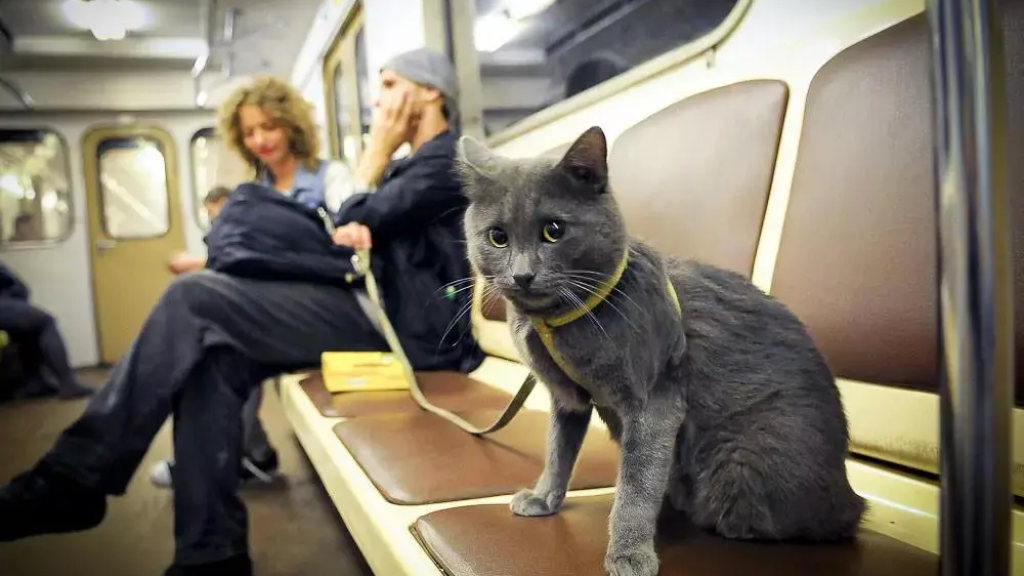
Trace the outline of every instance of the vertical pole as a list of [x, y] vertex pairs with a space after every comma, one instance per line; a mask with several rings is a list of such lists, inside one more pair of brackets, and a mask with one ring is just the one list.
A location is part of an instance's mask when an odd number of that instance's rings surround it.
[[1011, 446], [1011, 421], [1013, 376], [1013, 277], [1008, 195], [1006, 189], [1003, 126], [1005, 122], [1002, 45], [998, 2], [991, 0], [928, 0], [927, 9], [931, 28], [934, 60], [933, 75], [935, 115], [939, 289], [941, 444], [941, 474], [940, 551], [943, 576], [1008, 576], [1010, 572]]

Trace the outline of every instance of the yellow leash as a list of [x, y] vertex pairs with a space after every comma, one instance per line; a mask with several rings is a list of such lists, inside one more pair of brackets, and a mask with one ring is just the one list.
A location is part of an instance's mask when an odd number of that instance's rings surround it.
[[[453, 413], [432, 404], [425, 396], [420, 387], [413, 368], [404, 351], [397, 335], [387, 316], [379, 288], [370, 265], [370, 250], [358, 250], [350, 259], [356, 273], [346, 273], [346, 281], [351, 284], [358, 278], [362, 278], [386, 341], [403, 368], [408, 383], [411, 396], [420, 407], [446, 420], [472, 435], [482, 435], [494, 432], [506, 426], [520, 410], [536, 384], [536, 380], [532, 373], [528, 375], [519, 390], [500, 416], [491, 425], [484, 427], [477, 427]], [[333, 237], [335, 228], [331, 219], [323, 208], [318, 208], [317, 212], [323, 222], [328, 235]]]
[[[413, 399], [421, 408], [441, 417], [474, 436], [492, 433], [505, 427], [521, 409], [536, 384], [536, 377], [530, 372], [514, 397], [499, 417], [489, 426], [477, 427], [451, 412], [430, 403], [420, 388], [413, 368], [403, 350], [399, 339], [387, 316], [377, 283], [370, 266], [370, 254], [368, 250], [359, 250], [350, 258], [356, 273], [347, 274], [346, 279], [350, 284], [358, 278], [363, 279], [386, 341], [403, 367]], [[551, 357], [567, 376], [577, 383], [581, 381], [575, 372], [556, 349], [553, 342], [553, 330], [577, 320], [597, 307], [609, 296], [619, 282], [628, 265], [628, 248], [622, 260], [609, 282], [605, 283], [585, 300], [583, 306], [551, 319], [530, 319]], [[676, 291], [670, 281], [666, 280], [667, 291], [677, 311], [681, 316], [681, 308]], [[334, 226], [326, 212], [320, 209], [319, 213], [324, 222], [329, 235], [333, 236]]]
[[413, 399], [421, 408], [441, 417], [469, 433], [475, 435], [482, 435], [492, 433], [505, 427], [520, 410], [536, 384], [536, 380], [532, 372], [527, 376], [517, 393], [502, 413], [493, 423], [484, 427], [477, 427], [453, 413], [430, 403], [420, 388], [413, 368], [403, 350], [399, 339], [387, 316], [377, 283], [371, 269], [368, 251], [358, 251], [352, 258], [352, 262], [358, 276], [363, 278], [368, 294], [376, 309], [378, 320], [383, 330], [385, 339], [403, 367]]
[[[607, 298], [619, 283], [628, 265], [629, 253], [627, 248], [622, 260], [608, 282], [604, 283], [583, 302], [583, 306], [573, 309], [566, 313], [551, 319], [530, 319], [540, 338], [552, 359], [569, 378], [579, 385], [582, 381], [578, 374], [568, 363], [555, 347], [553, 333], [554, 329], [568, 324], [591, 312]], [[666, 289], [678, 314], [681, 316], [681, 306], [676, 292], [670, 280], [666, 280]]]

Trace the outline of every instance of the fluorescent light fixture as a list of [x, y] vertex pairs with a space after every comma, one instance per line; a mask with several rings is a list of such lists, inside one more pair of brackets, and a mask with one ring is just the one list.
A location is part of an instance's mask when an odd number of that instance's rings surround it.
[[149, 15], [146, 9], [141, 5], [133, 0], [65, 0], [61, 7], [62, 11], [69, 22], [77, 27], [91, 30], [95, 38], [102, 41], [111, 40], [120, 40], [126, 37], [129, 31], [144, 27], [148, 24]]
[[474, 43], [477, 50], [483, 52], [493, 52], [500, 48], [511, 40], [525, 28], [524, 24], [517, 20], [513, 19], [504, 11], [499, 11], [480, 17], [474, 25]]
[[206, 90], [201, 90], [196, 97], [196, 103], [197, 107], [204, 107], [208, 99], [208, 94]]
[[527, 18], [536, 14], [546, 9], [554, 4], [555, 0], [507, 0], [504, 4], [504, 10], [514, 19], [519, 20]]
[[191, 72], [193, 77], [198, 77], [205, 69], [207, 65], [209, 56], [209, 49], [207, 46], [202, 53], [196, 60], [194, 64]]

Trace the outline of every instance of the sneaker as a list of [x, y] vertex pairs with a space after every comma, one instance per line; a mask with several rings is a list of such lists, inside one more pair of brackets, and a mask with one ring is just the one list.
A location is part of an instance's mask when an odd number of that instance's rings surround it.
[[173, 460], [166, 459], [158, 462], [150, 469], [150, 477], [151, 483], [158, 487], [165, 488], [172, 488], [172, 476]]
[[165, 572], [164, 576], [252, 576], [253, 572], [251, 560], [247, 554], [241, 554], [226, 559], [204, 564], [188, 565], [174, 564]]
[[73, 479], [57, 472], [42, 463], [33, 469], [14, 478], [9, 485], [0, 488], [0, 543], [42, 534], [54, 534], [87, 530], [100, 524], [106, 513], [106, 495], [80, 484]]
[[[250, 484], [272, 484], [279, 476], [279, 461], [276, 452], [271, 452], [269, 457], [260, 461], [247, 457], [242, 458], [240, 476], [240, 483], [243, 487]], [[156, 486], [164, 488], [173, 488], [173, 476], [174, 460], [166, 459], [155, 464], [150, 471], [150, 480]]]
[[270, 484], [274, 482], [279, 475], [279, 460], [276, 452], [271, 452], [267, 458], [257, 461], [248, 457], [243, 457], [242, 462], [242, 468], [240, 473], [242, 485], [257, 483]]

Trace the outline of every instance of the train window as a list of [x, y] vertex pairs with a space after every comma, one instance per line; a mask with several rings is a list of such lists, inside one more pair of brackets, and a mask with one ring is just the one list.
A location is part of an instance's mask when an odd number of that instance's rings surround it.
[[369, 115], [372, 111], [369, 105], [369, 93], [363, 78], [367, 73], [365, 43], [363, 36], [363, 17], [360, 3], [356, 3], [341, 31], [332, 44], [324, 60], [324, 83], [328, 108], [328, 116], [335, 119], [327, 124], [331, 132], [331, 149], [334, 155], [340, 158], [355, 161], [362, 149], [362, 143], [369, 126]]
[[251, 179], [252, 171], [239, 156], [226, 148], [222, 139], [212, 126], [197, 131], [191, 138], [191, 153], [195, 215], [201, 229], [208, 231], [210, 224], [203, 202], [208, 193], [216, 186], [221, 185], [233, 189], [240, 183]]
[[365, 34], [364, 28], [360, 27], [355, 37], [355, 53], [357, 80], [357, 91], [360, 119], [360, 128], [361, 140], [363, 149], [368, 144], [369, 132], [373, 114], [372, 83], [375, 78], [371, 78], [369, 74], [367, 58]]
[[13, 245], [62, 241], [70, 234], [72, 226], [71, 190], [65, 142], [57, 133], [49, 130], [1, 129], [0, 134], [0, 245]]
[[193, 188], [195, 196], [194, 204], [196, 217], [201, 229], [208, 230], [210, 224], [208, 216], [203, 206], [203, 201], [207, 193], [212, 189], [215, 184], [220, 154], [219, 138], [213, 128], [205, 128], [196, 132], [191, 138], [191, 150], [193, 173]]
[[169, 193], [167, 179], [167, 168], [162, 144], [153, 137], [140, 136], [136, 137], [115, 137], [104, 139], [97, 147], [97, 156], [99, 169], [102, 224], [107, 235], [114, 239], [150, 238], [162, 236], [169, 231]]
[[488, 136], [526, 117], [615, 77], [643, 63], [693, 41], [715, 30], [731, 12], [738, 0], [528, 0], [474, 0], [475, 14], [473, 37], [480, 65], [484, 130]]
[[[351, 122], [350, 115], [349, 92], [345, 83], [346, 78], [343, 73], [343, 62], [338, 62], [334, 69], [332, 76], [332, 84], [336, 137], [336, 155], [343, 160], [347, 157], [350, 150], [346, 150], [346, 140], [350, 139], [349, 128]], [[351, 149], [351, 144], [347, 147]]]

